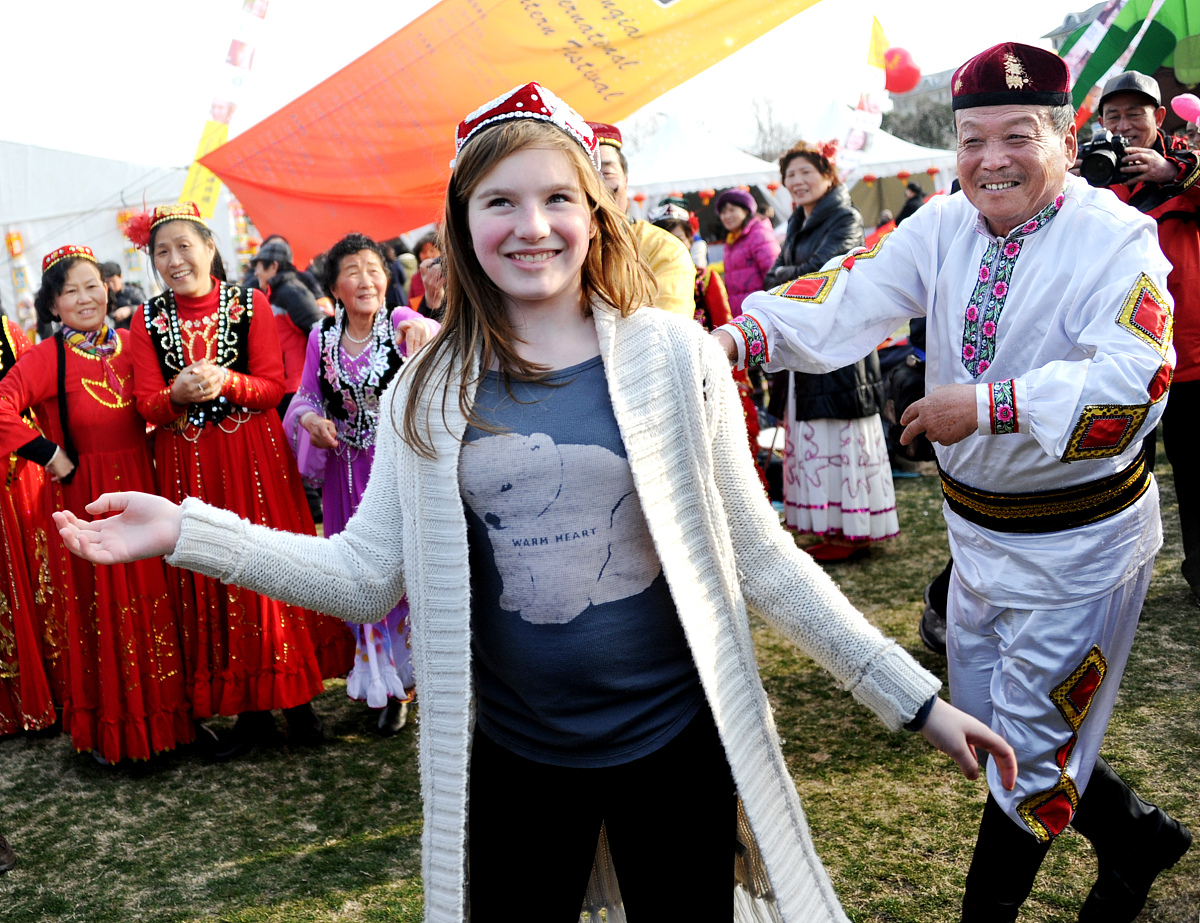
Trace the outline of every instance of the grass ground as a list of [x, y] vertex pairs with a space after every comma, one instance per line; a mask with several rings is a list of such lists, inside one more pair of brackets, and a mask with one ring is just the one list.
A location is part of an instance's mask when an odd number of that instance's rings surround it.
[[[251, 923], [421, 920], [420, 842], [421, 818], [413, 727], [386, 741], [370, 732], [365, 707], [346, 701], [343, 684], [335, 683], [315, 703], [333, 740], [315, 752], [258, 751], [231, 765], [213, 765], [180, 753], [131, 768], [103, 769], [71, 749], [66, 739], [0, 741], [0, 827], [21, 855], [18, 868], [0, 878], [0, 917], [8, 923], [126, 923], [132, 921]], [[804, 657], [759, 622], [755, 630], [762, 674], [818, 847], [851, 919], [859, 923], [954, 921], [985, 789], [967, 781], [916, 735], [888, 733]], [[1179, 574], [1180, 551], [1169, 469], [1160, 473], [1167, 535], [1104, 752], [1121, 773], [1192, 827], [1200, 829], [1200, 614]], [[922, 650], [916, 631], [924, 583], [944, 565], [947, 554], [937, 483], [929, 478], [896, 482], [903, 533], [863, 562], [834, 571], [846, 594], [877, 624], [945, 679], [945, 661]], [[1087, 841], [1068, 830], [1053, 847], [1020, 920], [1041, 923], [1073, 922], [1096, 871]], [[1157, 882], [1141, 923], [1195, 923], [1200, 903], [1199, 847]]]

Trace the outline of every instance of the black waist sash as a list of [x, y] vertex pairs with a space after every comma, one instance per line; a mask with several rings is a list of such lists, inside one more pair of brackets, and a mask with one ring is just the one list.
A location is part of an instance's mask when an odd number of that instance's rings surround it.
[[1151, 474], [1143, 451], [1127, 468], [1103, 478], [1066, 488], [1027, 493], [999, 494], [972, 488], [954, 479], [939, 468], [945, 498], [950, 508], [961, 517], [975, 524], [995, 531], [1013, 533], [1051, 533], [1081, 527], [1115, 515], [1133, 505], [1149, 487]]

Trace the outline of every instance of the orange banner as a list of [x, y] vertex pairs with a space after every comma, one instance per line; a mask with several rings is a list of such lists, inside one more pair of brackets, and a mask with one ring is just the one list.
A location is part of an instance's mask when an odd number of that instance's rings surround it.
[[437, 219], [453, 154], [453, 128], [466, 114], [516, 85], [537, 79], [591, 120], [618, 121], [816, 2], [810, 0], [445, 0], [371, 51], [273, 115], [205, 157], [201, 161], [232, 189], [261, 232], [287, 236], [300, 265], [353, 229], [383, 239]]

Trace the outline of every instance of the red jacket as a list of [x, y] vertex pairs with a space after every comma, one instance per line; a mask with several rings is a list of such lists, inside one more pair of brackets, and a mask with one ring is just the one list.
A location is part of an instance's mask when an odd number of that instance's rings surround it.
[[1155, 184], [1117, 185], [1109, 187], [1122, 201], [1128, 202], [1136, 196], [1154, 197], [1149, 200], [1154, 207], [1144, 211], [1158, 223], [1160, 247], [1174, 267], [1168, 277], [1168, 289], [1174, 301], [1174, 344], [1177, 356], [1174, 381], [1190, 381], [1200, 379], [1200, 158], [1197, 153], [1186, 149], [1177, 138], [1168, 149], [1160, 132], [1153, 148], [1178, 167], [1177, 180], [1171, 185], [1158, 187], [1158, 194], [1154, 196]]

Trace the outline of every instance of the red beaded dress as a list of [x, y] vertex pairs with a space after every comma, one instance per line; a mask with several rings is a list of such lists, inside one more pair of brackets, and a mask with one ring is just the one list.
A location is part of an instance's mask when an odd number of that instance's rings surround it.
[[[0, 604], [0, 736], [48, 727], [56, 719], [55, 701], [62, 702], [65, 692], [65, 619], [50, 579], [49, 533], [44, 524], [43, 495], [47, 487], [43, 468], [12, 454], [0, 457]], [[26, 335], [11, 321], [5, 318], [0, 326], [0, 383], [20, 358], [32, 349]]]
[[[143, 759], [194, 739], [174, 606], [164, 563], [158, 558], [112, 566], [95, 565], [67, 553], [49, 517], [53, 510], [68, 509], [81, 518], [90, 518], [83, 507], [104, 492], [128, 490], [156, 491], [144, 422], [134, 406], [132, 357], [127, 332], [119, 331], [99, 349], [79, 336], [79, 345], [64, 343], [62, 333], [33, 347], [0, 384], [0, 452], [34, 451], [39, 444], [51, 455], [55, 446], [77, 456], [76, 467], [68, 483], [49, 482], [41, 519], [51, 527], [52, 561], [69, 560], [65, 569], [54, 568], [54, 587], [71, 601], [67, 624], [69, 689], [62, 724], [78, 751], [96, 751], [111, 763], [126, 758]], [[47, 435], [43, 438], [19, 416], [27, 408], [35, 409]]]
[[[268, 301], [260, 292], [215, 281], [211, 293], [200, 298], [178, 297], [169, 292], [150, 300], [131, 324], [138, 408], [148, 421], [157, 425], [155, 456], [162, 495], [178, 503], [191, 495], [255, 522], [295, 533], [316, 534], [296, 465], [274, 409], [282, 397], [284, 375], [276, 325]], [[187, 571], [177, 570], [182, 633], [195, 718], [292, 707], [306, 703], [323, 690], [322, 679], [343, 675], [353, 666], [354, 638], [341, 621]], [[183, 406], [172, 403], [169, 384], [182, 369], [204, 357], [230, 370], [217, 400]]]

